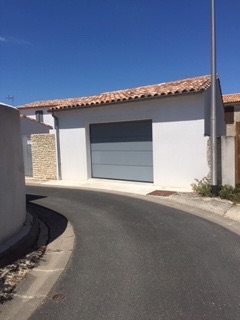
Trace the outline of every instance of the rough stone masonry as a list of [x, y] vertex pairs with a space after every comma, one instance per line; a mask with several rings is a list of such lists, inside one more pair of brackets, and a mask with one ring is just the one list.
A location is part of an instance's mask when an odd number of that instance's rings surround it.
[[53, 180], [57, 179], [56, 153], [55, 146], [55, 134], [35, 134], [31, 135], [32, 147], [32, 154], [33, 174], [33, 178], [38, 179], [49, 179]]

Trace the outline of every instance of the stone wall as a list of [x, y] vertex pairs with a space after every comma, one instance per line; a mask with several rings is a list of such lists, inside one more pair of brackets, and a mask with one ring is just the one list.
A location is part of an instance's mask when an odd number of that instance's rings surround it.
[[33, 178], [38, 179], [46, 179], [56, 180], [57, 178], [56, 152], [55, 149], [55, 134], [37, 134], [31, 135], [32, 145], [32, 151], [33, 173]]
[[235, 123], [233, 124], [226, 124], [226, 136], [230, 137], [234, 137], [236, 134], [236, 130]]

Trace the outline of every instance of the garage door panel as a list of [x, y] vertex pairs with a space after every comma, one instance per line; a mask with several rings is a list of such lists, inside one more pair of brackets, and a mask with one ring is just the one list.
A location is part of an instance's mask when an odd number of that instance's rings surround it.
[[[153, 180], [153, 174], [152, 167], [134, 167], [122, 166], [118, 166], [117, 169], [118, 174], [119, 178], [118, 179], [131, 181], [152, 182]], [[93, 177], [99, 178], [116, 179], [116, 166], [113, 166], [109, 165], [103, 166], [95, 165], [93, 168]], [[139, 170], [141, 170], [141, 177], [139, 174]]]
[[139, 141], [135, 142], [131, 141], [132, 142], [121, 142], [115, 143], [117, 142], [101, 143], [92, 143], [91, 147], [92, 151], [113, 151], [111, 150], [120, 151], [148, 151], [152, 152], [152, 142], [150, 141]]
[[150, 121], [145, 121], [133, 122], [128, 122], [115, 123], [103, 124], [96, 124], [91, 127], [91, 142], [103, 141], [103, 142], [118, 141], [115, 139], [119, 138], [118, 142], [119, 141], [152, 141], [152, 129], [148, 126], [142, 124]]
[[[135, 152], [137, 151], [100, 151], [102, 152], [96, 151], [92, 151], [92, 164], [105, 165], [109, 164], [113, 165], [136, 166], [151, 166], [148, 164], [152, 163], [152, 152], [146, 151], [148, 152], [141, 151]], [[118, 170], [118, 168], [115, 169]]]
[[91, 142], [94, 143], [100, 143], [105, 142], [103, 143], [118, 142], [127, 142], [148, 141], [152, 141], [152, 137], [139, 134], [134, 136], [125, 134], [120, 132], [115, 135], [113, 134], [112, 136], [108, 137], [102, 136], [104, 137], [95, 137], [91, 139]]
[[152, 123], [149, 119], [145, 121], [134, 121], [117, 123], [97, 124], [90, 125], [91, 154], [92, 168], [92, 178], [101, 178], [127, 180], [153, 182], [152, 128]]

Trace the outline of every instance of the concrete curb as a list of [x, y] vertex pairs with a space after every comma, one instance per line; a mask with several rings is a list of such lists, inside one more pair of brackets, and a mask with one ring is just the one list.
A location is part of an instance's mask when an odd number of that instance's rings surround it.
[[224, 215], [224, 217], [226, 217], [230, 219], [240, 223], [240, 205], [234, 205], [236, 206], [232, 206]]
[[235, 204], [228, 200], [221, 199], [217, 198], [215, 199], [206, 197], [202, 197], [196, 194], [185, 194], [178, 193], [180, 194], [175, 194], [169, 197], [169, 200], [177, 203], [187, 205], [191, 207], [207, 211], [221, 216], [226, 217], [237, 222], [240, 222], [240, 204]]
[[39, 232], [39, 227], [37, 215], [27, 212], [27, 216], [24, 225], [20, 231], [20, 232], [15, 235], [0, 247], [0, 267], [3, 267], [7, 265], [20, 258], [33, 246], [37, 239]]

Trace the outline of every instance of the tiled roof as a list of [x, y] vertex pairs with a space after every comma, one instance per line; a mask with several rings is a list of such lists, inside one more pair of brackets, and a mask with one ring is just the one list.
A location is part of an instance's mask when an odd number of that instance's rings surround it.
[[110, 92], [103, 93], [99, 95], [86, 97], [75, 98], [56, 100], [41, 101], [29, 104], [19, 107], [20, 108], [26, 108], [47, 107], [54, 111], [55, 110], [60, 110], [74, 108], [78, 108], [101, 105], [106, 104], [110, 104], [134, 100], [139, 100], [153, 98], [157, 97], [178, 95], [190, 93], [197, 92], [205, 91], [210, 86], [211, 82], [210, 76], [204, 76], [198, 77], [185, 79], [172, 82], [158, 84], [129, 89]]
[[21, 114], [20, 117], [20, 119], [26, 119], [31, 121], [45, 126], [49, 128], [49, 129], [53, 129], [53, 127], [42, 122], [39, 122], [36, 120], [26, 116], [27, 115]]
[[240, 103], [240, 93], [234, 93], [236, 94], [232, 94], [224, 95], [223, 98], [223, 103], [225, 104], [236, 103]]
[[47, 100], [39, 101], [23, 105], [18, 107], [18, 109], [26, 109], [37, 108], [47, 108], [54, 107], [59, 105], [65, 101], [68, 101], [72, 99], [57, 99], [55, 100]]

